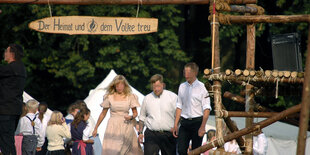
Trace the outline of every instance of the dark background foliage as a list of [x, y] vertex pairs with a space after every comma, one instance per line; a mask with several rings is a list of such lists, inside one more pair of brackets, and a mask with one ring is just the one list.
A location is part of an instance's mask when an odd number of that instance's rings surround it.
[[[209, 5], [158, 5], [152, 6], [144, 5], [140, 6], [138, 17], [148, 17], [159, 18], [159, 28], [157, 33], [143, 35], [125, 36], [97, 35], [69, 35], [41, 33], [29, 29], [28, 24], [32, 21], [50, 16], [48, 5], [17, 4], [1, 4], [0, 25], [0, 48], [4, 49], [11, 43], [18, 43], [24, 47], [26, 55], [23, 59], [27, 67], [28, 76], [25, 91], [38, 100], [47, 102], [51, 108], [65, 111], [68, 105], [78, 99], [85, 99], [88, 95], [90, 89], [94, 89], [106, 76], [112, 68], [116, 73], [125, 75], [131, 85], [144, 94], [150, 93], [149, 78], [154, 74], [159, 73], [164, 75], [167, 88], [177, 93], [178, 86], [183, 80], [183, 66], [186, 62], [193, 61], [199, 65], [200, 69], [199, 80], [206, 81], [202, 77], [202, 70], [211, 66], [211, 29], [208, 21], [209, 11]], [[256, 24], [256, 53], [255, 68], [272, 69], [272, 53], [270, 39], [271, 35], [296, 32], [301, 35], [301, 51], [304, 58], [306, 49], [308, 23], [293, 23], [289, 24]], [[246, 25], [220, 25], [221, 60], [221, 70], [230, 69], [245, 69], [246, 36]], [[137, 5], [88, 5], [84, 6], [74, 5], [51, 5], [52, 16], [69, 16], [74, 15], [89, 16], [136, 17]], [[272, 15], [310, 14], [310, 5], [308, 0], [295, 0], [291, 1], [279, 0], [275, 1], [259, 0], [257, 4], [265, 8], [265, 14]], [[263, 98], [256, 99], [264, 105], [277, 109], [284, 109], [300, 102], [301, 95], [297, 97]], [[237, 94], [243, 87], [227, 83], [223, 84], [223, 92], [228, 90]], [[243, 106], [228, 100], [223, 100], [226, 107], [232, 110], [243, 110]]]

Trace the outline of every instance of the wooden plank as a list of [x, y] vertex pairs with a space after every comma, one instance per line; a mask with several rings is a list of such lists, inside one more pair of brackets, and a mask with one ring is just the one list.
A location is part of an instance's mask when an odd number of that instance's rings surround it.
[[211, 143], [201, 146], [193, 150], [188, 153], [190, 155], [198, 155], [214, 147], [220, 146], [219, 145], [237, 138], [242, 136], [262, 129], [271, 124], [288, 116], [295, 113], [299, 112], [301, 108], [301, 104], [298, 104], [273, 116], [267, 119], [252, 125], [252, 126], [244, 128], [244, 129], [229, 134], [221, 139], [218, 138]]
[[[41, 4], [56, 4], [77, 5], [96, 5], [100, 4], [109, 5], [138, 5], [136, 4], [141, 3], [144, 5], [154, 5], [175, 4], [209, 4], [211, 0], [139, 0], [90, 0], [1, 0], [0, 3], [14, 3]], [[256, 4], [258, 0], [225, 0], [231, 4]]]
[[263, 23], [291, 23], [306, 22], [310, 23], [310, 15], [249, 15], [245, 16], [233, 15], [225, 15], [221, 14], [219, 18], [219, 22], [222, 24], [244, 24]]
[[105, 17], [83, 16], [57, 16], [51, 17], [41, 19], [34, 21], [29, 24], [29, 28], [36, 31], [48, 33], [67, 34], [71, 35], [82, 34], [101, 35], [105, 34], [112, 35], [126, 35], [143, 34], [157, 32], [158, 23], [158, 19], [154, 18], [136, 18], [114, 17]]

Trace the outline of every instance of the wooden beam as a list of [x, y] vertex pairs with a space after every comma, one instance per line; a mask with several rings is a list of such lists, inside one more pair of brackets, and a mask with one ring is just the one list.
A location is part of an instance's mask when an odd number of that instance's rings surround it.
[[301, 107], [302, 107], [300, 115], [299, 128], [298, 141], [297, 146], [297, 150], [296, 154], [299, 155], [304, 155], [305, 153], [305, 149], [307, 134], [307, 129], [309, 125], [309, 119], [310, 99], [310, 91], [309, 93], [310, 85], [310, 24], [308, 24], [308, 36], [307, 55], [306, 63], [305, 76], [305, 81], [303, 86], [302, 103]]
[[[255, 30], [256, 32], [255, 25], [253, 24], [249, 25], [247, 25], [247, 41], [246, 60], [246, 69], [255, 69]], [[254, 106], [255, 102], [254, 100], [255, 94], [251, 91], [247, 91], [248, 90], [252, 90], [253, 86], [254, 85], [248, 84], [247, 84], [245, 88], [246, 88], [246, 97], [245, 111], [248, 112], [254, 112]], [[246, 141], [245, 150], [245, 154], [253, 155], [253, 136], [252, 134], [248, 134], [246, 135], [245, 136]], [[247, 117], [246, 120], [246, 127], [248, 127], [252, 126], [253, 122], [253, 117]], [[249, 4], [245, 6], [248, 6], [249, 8], [250, 4]], [[245, 15], [249, 15], [248, 13]]]
[[249, 15], [245, 16], [233, 15], [226, 15], [220, 14], [219, 18], [219, 22], [222, 24], [244, 24], [263, 23], [291, 23], [306, 22], [310, 23], [310, 15]]
[[[32, 4], [56, 4], [77, 5], [97, 5], [101, 4], [108, 5], [137, 5], [139, 2], [143, 5], [154, 5], [175, 4], [188, 4], [186, 5], [193, 4], [209, 4], [211, 0], [140, 0], [142, 1], [136, 0], [1, 0], [0, 3], [14, 3], [25, 4], [23, 3]], [[232, 4], [256, 4], [258, 0], [226, 0], [229, 1], [231, 5]]]
[[[213, 8], [213, 1], [211, 1], [209, 8], [210, 13], [213, 17], [211, 21], [211, 25], [212, 43], [211, 47], [212, 49], [212, 61], [211, 66], [214, 73], [220, 73], [220, 52], [219, 33], [218, 13], [218, 12], [215, 11], [215, 8]], [[217, 80], [216, 79], [213, 83], [214, 93], [213, 91], [214, 97], [214, 107], [215, 111], [221, 111], [223, 107], [222, 108], [221, 88], [221, 81]], [[216, 125], [216, 134], [218, 138], [223, 138], [224, 133], [223, 132], [223, 119], [221, 118], [217, 118], [215, 119]]]
[[237, 138], [242, 136], [262, 129], [271, 124], [288, 116], [295, 113], [299, 112], [301, 108], [301, 104], [298, 104], [273, 116], [273, 117], [267, 119], [252, 125], [251, 127], [248, 127], [230, 134], [229, 134], [222, 139], [218, 139], [218, 138], [211, 143], [204, 145], [189, 152], [189, 155], [198, 155], [214, 147], [218, 147], [219, 145]]
[[255, 15], [253, 14], [260, 15], [264, 14], [264, 9], [261, 7], [253, 4], [252, 6], [236, 5], [230, 5], [227, 3], [217, 3], [216, 6], [216, 10], [220, 12], [232, 12], [245, 13], [249, 13]]
[[226, 80], [230, 82], [233, 82], [240, 83], [240, 81], [249, 82], [249, 83], [254, 85], [257, 84], [261, 85], [261, 83], [272, 83], [276, 84], [278, 81], [279, 85], [280, 83], [297, 84], [302, 84], [304, 80], [304, 78], [280, 78], [282, 79], [271, 77], [268, 78], [264, 77], [256, 77], [258, 76], [253, 77], [237, 76], [234, 75], [226, 76], [225, 73], [220, 73], [218, 74], [204, 75], [204, 78], [206, 78], [211, 81], [216, 80], [224, 81]]
[[[223, 111], [219, 113], [222, 114], [218, 117], [225, 117], [223, 118], [230, 117], [253, 117], [258, 118], [260, 117], [264, 118], [268, 118], [273, 116], [279, 113], [277, 112], [252, 112], [236, 111], [227, 111], [223, 110]], [[299, 116], [297, 115], [293, 114], [295, 115], [291, 115], [286, 118], [294, 118]]]

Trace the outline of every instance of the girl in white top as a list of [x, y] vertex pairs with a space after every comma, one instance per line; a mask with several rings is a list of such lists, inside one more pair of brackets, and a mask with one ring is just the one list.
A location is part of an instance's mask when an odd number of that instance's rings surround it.
[[50, 120], [46, 129], [46, 136], [48, 140], [48, 155], [59, 154], [65, 154], [64, 149], [65, 151], [63, 138], [71, 138], [71, 134], [69, 128], [66, 123], [64, 118], [61, 112], [57, 111], [54, 111], [51, 116]]

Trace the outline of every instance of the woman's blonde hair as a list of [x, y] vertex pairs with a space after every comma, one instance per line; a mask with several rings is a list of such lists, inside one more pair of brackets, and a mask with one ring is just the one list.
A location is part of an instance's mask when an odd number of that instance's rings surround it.
[[127, 95], [131, 94], [132, 91], [129, 85], [127, 80], [126, 79], [123, 75], [117, 75], [109, 85], [106, 89], [107, 89], [107, 94], [106, 92], [105, 99], [108, 96], [113, 94], [116, 93], [116, 85], [122, 82], [124, 85], [124, 91], [123, 91], [126, 96], [129, 96]]
[[55, 124], [60, 125], [63, 123], [63, 114], [61, 112], [57, 111], [53, 111], [53, 112], [48, 123], [48, 126], [51, 125]]

